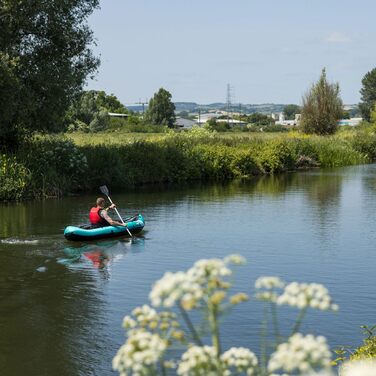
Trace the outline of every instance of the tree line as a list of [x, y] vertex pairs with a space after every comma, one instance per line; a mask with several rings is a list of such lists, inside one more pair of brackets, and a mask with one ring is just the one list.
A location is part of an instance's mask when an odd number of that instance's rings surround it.
[[[82, 91], [87, 80], [95, 75], [100, 63], [99, 58], [93, 55], [92, 47], [95, 43], [93, 33], [88, 26], [87, 19], [93, 11], [99, 7], [99, 0], [52, 0], [48, 1], [4, 0], [0, 4], [0, 94], [2, 101], [0, 112], [0, 148], [11, 150], [24, 138], [36, 132], [60, 132], [69, 129], [85, 129], [91, 131], [103, 129], [108, 122], [108, 112], [128, 113], [127, 109], [113, 95], [107, 96], [104, 92]], [[302, 116], [302, 130], [308, 133], [330, 134], [335, 132], [337, 120], [341, 117], [343, 107], [338, 83], [329, 83], [324, 69], [320, 78], [303, 97], [301, 112]], [[175, 107], [170, 93], [162, 87], [150, 101], [144, 121], [153, 124], [173, 127], [175, 120]], [[376, 68], [365, 74], [362, 80], [360, 111], [365, 121], [370, 121], [375, 111], [376, 95]], [[285, 109], [288, 117], [292, 116], [298, 111], [296, 107], [291, 106]], [[260, 118], [258, 122], [266, 121]]]

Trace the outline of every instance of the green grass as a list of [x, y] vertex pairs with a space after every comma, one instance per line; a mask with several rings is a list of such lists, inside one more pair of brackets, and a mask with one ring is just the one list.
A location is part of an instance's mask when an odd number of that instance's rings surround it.
[[188, 132], [148, 133], [105, 132], [101, 133], [73, 133], [57, 136], [38, 136], [31, 140], [14, 155], [3, 155], [0, 174], [8, 179], [5, 187], [0, 192], [0, 199], [14, 199], [41, 196], [58, 196], [75, 191], [87, 191], [96, 189], [98, 185], [108, 184], [115, 188], [127, 188], [141, 184], [167, 182], [177, 182], [193, 180], [226, 180], [238, 177], [278, 173], [313, 167], [336, 167], [370, 162], [376, 159], [376, 134], [366, 130], [340, 132], [334, 136], [307, 136], [295, 132], [277, 133], [254, 133], [236, 132], [216, 133], [197, 128]]

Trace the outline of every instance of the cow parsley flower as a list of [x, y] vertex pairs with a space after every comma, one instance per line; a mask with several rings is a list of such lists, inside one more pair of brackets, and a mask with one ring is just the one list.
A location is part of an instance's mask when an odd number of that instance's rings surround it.
[[157, 368], [157, 364], [167, 347], [166, 341], [162, 340], [158, 335], [143, 331], [134, 331], [128, 338], [124, 345], [119, 349], [117, 354], [113, 359], [113, 369], [118, 371], [121, 376], [126, 376], [130, 373], [133, 374], [142, 375], [147, 374], [151, 370], [155, 371]]
[[256, 355], [248, 349], [241, 347], [237, 348], [233, 347], [221, 355], [221, 359], [222, 365], [225, 370], [224, 372], [224, 376], [229, 376], [233, 374], [232, 371], [234, 371], [237, 373], [244, 373], [249, 376], [254, 375], [257, 369], [258, 361]]
[[375, 376], [376, 374], [376, 360], [369, 359], [365, 359], [363, 360], [359, 360], [346, 362], [341, 368], [340, 373], [341, 376]]
[[155, 283], [149, 296], [153, 306], [162, 306], [170, 308], [180, 301], [183, 303], [186, 302], [193, 302], [192, 307], [202, 298], [203, 293], [200, 285], [184, 272], [179, 272], [175, 273], [167, 272], [162, 278]]
[[264, 301], [268, 301], [276, 303], [279, 293], [277, 293], [276, 289], [280, 289], [284, 287], [285, 283], [278, 277], [269, 276], [265, 276], [257, 279], [255, 283], [255, 289], [259, 290], [256, 294], [256, 299]]
[[255, 288], [258, 289], [266, 289], [268, 290], [276, 288], [282, 288], [285, 286], [285, 282], [282, 281], [279, 277], [269, 276], [265, 276], [258, 278], [255, 283]]
[[192, 346], [182, 355], [180, 364], [177, 370], [177, 374], [183, 376], [193, 376], [191, 375], [200, 376], [217, 376], [219, 373], [219, 365], [216, 356], [216, 352], [214, 347], [206, 346]]
[[318, 369], [329, 368], [331, 360], [331, 354], [325, 338], [321, 336], [315, 337], [311, 335], [304, 336], [298, 332], [289, 338], [288, 342], [278, 345], [277, 349], [271, 356], [268, 365], [268, 370], [271, 372], [282, 370], [288, 373], [295, 373], [308, 374]]
[[338, 311], [338, 306], [333, 303], [328, 291], [322, 284], [310, 283], [311, 284], [303, 283], [292, 282], [286, 286], [282, 295], [278, 297], [277, 304], [281, 305], [285, 304], [302, 309], [309, 307], [316, 309], [323, 310], [329, 310]]

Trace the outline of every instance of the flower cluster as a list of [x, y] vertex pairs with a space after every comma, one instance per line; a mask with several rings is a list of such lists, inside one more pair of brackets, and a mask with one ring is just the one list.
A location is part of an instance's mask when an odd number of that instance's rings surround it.
[[264, 276], [266, 277], [261, 277], [256, 280], [255, 284], [255, 288], [262, 291], [257, 292], [256, 297], [257, 299], [265, 301], [270, 301], [275, 303], [277, 301], [278, 295], [275, 289], [279, 289], [284, 288], [285, 284], [280, 278], [271, 276]]
[[132, 335], [134, 332], [139, 330], [144, 331], [148, 331], [154, 333], [159, 333], [164, 338], [175, 339], [180, 341], [184, 339], [184, 332], [178, 330], [180, 326], [175, 313], [165, 311], [159, 312], [147, 305], [135, 308], [132, 312], [132, 316], [126, 315], [123, 320], [123, 327], [128, 331], [128, 335]]
[[126, 342], [119, 350], [113, 361], [113, 369], [118, 371], [121, 376], [126, 376], [129, 374], [140, 375], [148, 375], [150, 370], [156, 370], [157, 365], [167, 347], [167, 343], [156, 334], [152, 334], [148, 332], [140, 331], [134, 331], [128, 338]]
[[182, 356], [181, 361], [177, 370], [177, 374], [183, 376], [189, 376], [193, 375], [197, 376], [218, 375], [220, 367], [218, 360], [217, 362], [216, 353], [214, 347], [206, 346], [191, 346]]
[[233, 374], [231, 370], [235, 370], [238, 373], [244, 373], [249, 376], [254, 375], [256, 372], [258, 361], [256, 355], [247, 348], [235, 348], [233, 347], [221, 355], [221, 360], [224, 370], [225, 368], [224, 375], [229, 376]]
[[376, 374], [376, 360], [368, 359], [363, 359], [365, 360], [350, 361], [344, 364], [341, 368], [340, 376], [375, 376]]
[[[218, 290], [228, 290], [232, 285], [225, 279], [233, 274], [227, 264], [243, 264], [246, 260], [238, 255], [231, 255], [223, 259], [203, 259], [198, 261], [186, 272], [180, 272], [174, 273], [168, 272], [159, 280], [155, 283], [149, 296], [153, 306], [163, 306], [168, 308], [173, 307], [176, 303], [180, 303], [187, 310], [198, 307], [201, 300], [205, 294], [210, 292], [215, 298], [218, 298]], [[224, 299], [224, 293], [220, 296]]]
[[187, 273], [181, 272], [173, 273], [167, 272], [162, 278], [155, 283], [149, 296], [150, 300], [155, 307], [162, 306], [169, 308], [174, 306], [179, 301], [187, 306], [195, 307], [197, 303], [202, 297], [202, 290], [197, 282], [194, 281]]
[[271, 373], [280, 369], [289, 373], [299, 373], [306, 374], [322, 368], [330, 368], [331, 356], [325, 337], [320, 336], [316, 337], [312, 335], [303, 336], [302, 334], [297, 333], [289, 338], [288, 342], [278, 345], [277, 350], [272, 354], [268, 364], [268, 369]]
[[302, 283], [292, 282], [286, 286], [282, 295], [278, 297], [277, 304], [281, 305], [285, 304], [302, 309], [310, 307], [315, 309], [324, 310], [331, 310], [335, 311], [338, 310], [338, 306], [333, 303], [328, 291], [323, 285], [314, 283], [306, 284], [308, 283]]

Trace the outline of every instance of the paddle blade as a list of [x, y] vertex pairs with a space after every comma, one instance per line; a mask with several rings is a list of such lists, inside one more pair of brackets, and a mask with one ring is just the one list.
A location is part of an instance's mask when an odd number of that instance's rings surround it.
[[99, 188], [102, 193], [107, 196], [109, 196], [109, 191], [106, 185], [102, 185], [104, 186], [100, 186]]

